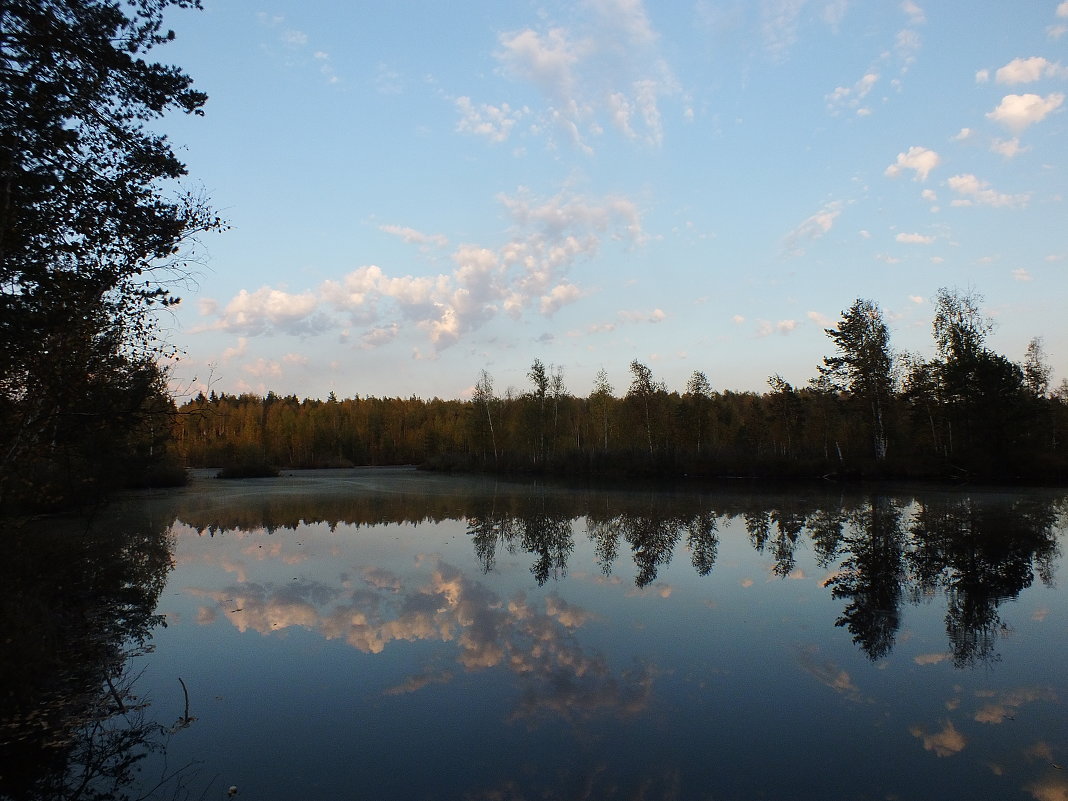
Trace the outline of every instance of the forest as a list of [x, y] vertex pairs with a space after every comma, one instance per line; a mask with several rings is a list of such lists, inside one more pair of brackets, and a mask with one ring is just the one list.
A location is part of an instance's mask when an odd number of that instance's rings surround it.
[[161, 329], [160, 313], [177, 304], [198, 257], [198, 236], [228, 227], [199, 192], [185, 187], [186, 167], [156, 125], [173, 112], [201, 116], [207, 97], [181, 69], [150, 60], [175, 35], [162, 24], [169, 10], [200, 7], [196, 0], [147, 0], [123, 6], [91, 0], [5, 4], [0, 14], [0, 515], [92, 504], [116, 487], [181, 483], [187, 466], [221, 466], [238, 476], [283, 467], [412, 464], [443, 470], [484, 470], [579, 476], [737, 476], [910, 477], [965, 480], [1065, 481], [1067, 383], [1052, 390], [1042, 345], [1036, 338], [1020, 363], [994, 352], [986, 340], [991, 328], [975, 292], [943, 289], [938, 295], [932, 329], [937, 356], [929, 360], [894, 352], [882, 311], [874, 301], [858, 298], [829, 333], [831, 349], [807, 384], [796, 388], [776, 374], [763, 394], [714, 387], [704, 372], [695, 371], [685, 387], [669, 388], [637, 359], [629, 364], [629, 382], [614, 387], [603, 370], [589, 388], [567, 388], [562, 369], [533, 359], [526, 390], [499, 390], [483, 369], [471, 400], [353, 397], [347, 399], [208, 394], [175, 405], [164, 364], [179, 351]]
[[479, 372], [471, 400], [367, 397], [300, 399], [294, 396], [201, 394], [177, 408], [172, 445], [181, 462], [192, 467], [230, 467], [236, 475], [263, 473], [279, 467], [296, 468], [415, 464], [431, 469], [489, 471], [583, 477], [820, 477], [840, 479], [908, 478], [962, 481], [1018, 481], [1061, 484], [1068, 476], [1068, 381], [1051, 391], [1049, 369], [1040, 339], [1032, 340], [1020, 364], [987, 347], [992, 322], [982, 313], [977, 293], [943, 289], [938, 292], [932, 330], [938, 356], [928, 361], [893, 352], [883, 314], [876, 302], [858, 298], [827, 333], [832, 348], [806, 386], [796, 388], [775, 374], [764, 393], [716, 390], [702, 371], [695, 371], [684, 388], [668, 389], [643, 362], [631, 361], [629, 386], [614, 388], [602, 369], [585, 395], [568, 390], [562, 370], [533, 359], [526, 391], [498, 391], [489, 372]]

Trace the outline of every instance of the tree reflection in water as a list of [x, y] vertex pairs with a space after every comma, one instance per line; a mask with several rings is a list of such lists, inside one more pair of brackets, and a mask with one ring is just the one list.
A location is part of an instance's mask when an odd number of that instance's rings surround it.
[[827, 583], [833, 598], [847, 602], [835, 625], [848, 628], [856, 645], [873, 661], [887, 657], [894, 648], [904, 602], [920, 603], [939, 591], [947, 596], [946, 628], [954, 663], [960, 668], [997, 660], [996, 644], [1003, 627], [997, 608], [1030, 586], [1036, 574], [1047, 586], [1051, 583], [1059, 508], [1053, 497], [1029, 496], [937, 495], [914, 498], [872, 494], [848, 507], [839, 499], [813, 501], [755, 496], [739, 502], [735, 496], [695, 496], [684, 499], [662, 492], [588, 504], [585, 513], [567, 511], [543, 498], [529, 507], [502, 511], [483, 510], [469, 518], [468, 530], [484, 572], [493, 570], [498, 548], [535, 555], [531, 570], [539, 583], [565, 575], [576, 523], [582, 518], [602, 572], [610, 576], [624, 542], [632, 553], [637, 587], [648, 586], [671, 560], [683, 537], [698, 575], [710, 575], [716, 561], [720, 526], [740, 519], [755, 550], [771, 557], [771, 574], [784, 579], [795, 571], [797, 548], [808, 539], [819, 565], [835, 571]]
[[[57, 519], [22, 524], [9, 532], [5, 542], [11, 555], [0, 561], [2, 647], [0, 655], [0, 797], [13, 800], [130, 798], [133, 785], [144, 787], [144, 777], [136, 776], [141, 760], [150, 752], [164, 748], [170, 730], [148, 719], [148, 704], [133, 694], [134, 678], [127, 669], [130, 658], [148, 649], [152, 629], [164, 622], [153, 613], [171, 567], [171, 549], [165, 532], [170, 521], [118, 524]], [[180, 788], [182, 771], [164, 775], [156, 789], [175, 795]]]
[[894, 648], [904, 604], [920, 604], [941, 591], [947, 598], [946, 628], [952, 657], [960, 668], [997, 659], [996, 642], [1003, 628], [997, 609], [1032, 583], [1036, 575], [1048, 586], [1057, 552], [1056, 537], [1065, 502], [1059, 493], [957, 493], [933, 490], [909, 494], [870, 493], [846, 495], [826, 485], [765, 491], [749, 485], [724, 491], [587, 490], [497, 482], [465, 483], [444, 479], [429, 490], [392, 485], [389, 493], [270, 496], [255, 507], [206, 506], [180, 512], [181, 519], [200, 531], [292, 528], [313, 521], [361, 526], [466, 517], [467, 531], [483, 573], [494, 571], [499, 552], [530, 555], [530, 571], [539, 585], [566, 576], [577, 533], [589, 538], [598, 567], [608, 577], [629, 549], [638, 588], [652, 584], [680, 546], [687, 548], [695, 571], [704, 577], [713, 573], [722, 529], [741, 523], [755, 551], [770, 557], [770, 574], [784, 579], [796, 572], [798, 547], [811, 548], [818, 566], [834, 573], [827, 583], [831, 596], [846, 603], [835, 625], [847, 628], [857, 646], [873, 661], [887, 657]]
[[1005, 628], [998, 611], [1001, 604], [1016, 597], [1032, 583], [1036, 573], [1047, 586], [1052, 585], [1052, 562], [1058, 554], [1055, 529], [1058, 514], [1054, 505], [1023, 497], [1010, 500], [974, 496], [921, 502], [910, 526], [911, 546], [908, 555], [914, 591], [918, 596], [941, 588], [947, 596], [946, 626], [955, 664], [961, 668], [998, 659], [995, 649], [999, 635]]

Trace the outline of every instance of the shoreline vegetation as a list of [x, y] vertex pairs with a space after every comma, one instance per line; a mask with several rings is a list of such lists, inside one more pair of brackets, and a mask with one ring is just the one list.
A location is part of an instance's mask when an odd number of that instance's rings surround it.
[[1068, 380], [1051, 393], [1050, 374], [1040, 340], [1033, 340], [1020, 364], [985, 347], [991, 322], [981, 314], [977, 294], [940, 289], [933, 328], [939, 356], [929, 361], [893, 352], [879, 306], [859, 298], [827, 334], [835, 346], [806, 387], [794, 387], [775, 374], [764, 393], [714, 390], [704, 373], [694, 372], [684, 390], [670, 390], [636, 359], [629, 365], [630, 385], [617, 393], [602, 369], [586, 397], [569, 392], [561, 370], [534, 360], [528, 373], [530, 389], [496, 392], [491, 374], [480, 371], [471, 400], [360, 397], [320, 400], [275, 395], [200, 394], [177, 408], [172, 446], [180, 461], [190, 467], [224, 465], [231, 476], [270, 474], [271, 466], [292, 469], [415, 464], [427, 470], [532, 475], [569, 479], [723, 478], [869, 480], [901, 480], [1058, 485], [1068, 484]]
[[199, 260], [198, 237], [228, 227], [201, 194], [175, 187], [187, 169], [157, 125], [173, 112], [201, 116], [207, 97], [181, 69], [145, 59], [174, 38], [163, 24], [167, 11], [201, 5], [183, 0], [158, 0], [121, 6], [90, 0], [71, 0], [67, 4], [21, 3], [4, 10], [0, 174], [0, 333], [0, 515], [76, 509], [98, 504], [112, 489], [182, 485], [188, 466], [223, 465], [222, 478], [273, 474], [278, 468], [413, 464], [440, 471], [474, 471], [581, 478], [721, 477], [951, 480], [1048, 484], [1068, 482], [1068, 380], [1054, 389], [1040, 339], [1033, 339], [1020, 363], [993, 351], [986, 342], [993, 324], [976, 292], [940, 288], [934, 301], [932, 360], [893, 351], [879, 304], [859, 297], [826, 332], [833, 348], [806, 386], [796, 387], [774, 374], [764, 394], [717, 389], [704, 372], [695, 371], [684, 387], [669, 388], [637, 359], [629, 363], [629, 384], [614, 388], [603, 368], [585, 394], [567, 389], [563, 369], [533, 359], [527, 389], [498, 391], [490, 374], [482, 369], [470, 400], [359, 397], [319, 400], [276, 396], [201, 394], [178, 407], [169, 390], [166, 364], [180, 350], [167, 339], [159, 314], [181, 301], [175, 293]]

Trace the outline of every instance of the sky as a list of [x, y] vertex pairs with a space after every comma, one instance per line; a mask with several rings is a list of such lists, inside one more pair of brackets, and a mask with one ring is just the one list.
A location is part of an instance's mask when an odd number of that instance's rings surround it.
[[154, 57], [183, 68], [210, 97], [203, 118], [171, 114], [160, 124], [190, 170], [182, 188], [206, 194], [232, 227], [203, 237], [180, 307], [164, 321], [168, 340], [183, 353], [171, 374], [179, 398], [201, 391], [294, 394], [300, 397], [467, 397], [483, 369], [499, 394], [527, 391], [534, 359], [561, 372], [568, 392], [586, 397], [602, 368], [618, 396], [626, 392], [636, 359], [670, 390], [682, 391], [694, 371], [704, 372], [715, 390], [765, 390], [773, 373], [803, 387], [834, 347], [825, 332], [858, 297], [880, 304], [896, 350], [932, 357], [933, 298], [941, 287], [979, 293], [995, 327], [988, 344], [1020, 362], [1032, 337], [1041, 337], [1057, 384], [1068, 375], [1068, 129], [1068, 2], [1050, 0], [716, 0], [420, 1], [372, 2], [205, 0], [203, 11], [173, 11], [167, 19], [177, 36]]

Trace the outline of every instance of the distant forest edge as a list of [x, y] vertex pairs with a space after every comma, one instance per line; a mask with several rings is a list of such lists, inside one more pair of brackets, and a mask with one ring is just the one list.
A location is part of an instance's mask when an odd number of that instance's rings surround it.
[[568, 390], [562, 370], [533, 360], [527, 389], [497, 392], [491, 375], [482, 369], [471, 400], [360, 397], [320, 400], [275, 396], [201, 394], [176, 409], [172, 447], [186, 466], [228, 466], [237, 476], [267, 465], [294, 468], [416, 464], [432, 469], [547, 474], [566, 476], [642, 476], [904, 478], [1065, 483], [1068, 477], [1068, 380], [1050, 392], [1050, 372], [1039, 339], [1031, 342], [1020, 364], [986, 347], [992, 322], [980, 312], [981, 298], [973, 292], [943, 289], [937, 294], [933, 331], [937, 354], [931, 361], [892, 351], [882, 311], [873, 301], [858, 298], [827, 333], [834, 348], [805, 387], [794, 387], [776, 374], [763, 394], [714, 389], [706, 374], [695, 370], [683, 390], [670, 390], [637, 359], [629, 364], [630, 385], [618, 393], [602, 368], [585, 398]]

